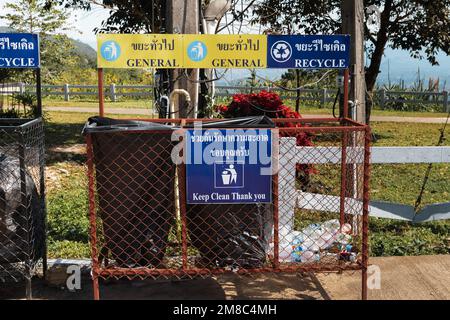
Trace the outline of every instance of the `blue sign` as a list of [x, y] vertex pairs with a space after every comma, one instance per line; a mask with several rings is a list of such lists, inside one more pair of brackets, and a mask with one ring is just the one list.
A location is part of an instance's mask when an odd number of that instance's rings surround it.
[[121, 49], [119, 44], [115, 41], [109, 40], [111, 41], [105, 41], [102, 45], [100, 50], [101, 52], [102, 57], [106, 60], [110, 62], [115, 61], [118, 59], [121, 53]]
[[344, 69], [349, 67], [350, 53], [350, 35], [268, 35], [268, 47], [267, 64], [268, 68], [288, 68], [311, 69]]
[[0, 68], [40, 68], [39, 42], [38, 34], [14, 33], [0, 33]]
[[191, 43], [190, 43], [187, 49], [187, 53], [189, 58], [193, 61], [198, 62], [204, 60], [207, 55], [207, 47], [203, 42], [199, 41], [195, 41]]
[[192, 204], [225, 203], [270, 203], [272, 199], [272, 143], [271, 130], [267, 129], [215, 129], [201, 130], [193, 129], [186, 132], [186, 181], [187, 203]]

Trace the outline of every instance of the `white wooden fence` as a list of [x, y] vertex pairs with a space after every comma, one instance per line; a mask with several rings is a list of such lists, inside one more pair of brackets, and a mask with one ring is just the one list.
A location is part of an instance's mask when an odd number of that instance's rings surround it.
[[[414, 104], [441, 105], [444, 112], [450, 111], [448, 91], [436, 92], [391, 91], [383, 89], [375, 92], [374, 100], [382, 109], [388, 104]], [[63, 96], [65, 101], [69, 101], [72, 96], [97, 96], [97, 85], [83, 85], [63, 84], [61, 85], [42, 85], [43, 95], [52, 95]], [[110, 98], [111, 101], [116, 102], [119, 97], [146, 97], [153, 96], [153, 91], [154, 87], [151, 85], [125, 85], [109, 84], [104, 87], [105, 96]], [[251, 91], [256, 92], [263, 90], [274, 91], [280, 93], [282, 99], [292, 100], [296, 100], [296, 91], [286, 91], [273, 86], [261, 87], [237, 86], [224, 86], [218, 85], [216, 88], [216, 96], [221, 97], [227, 97], [237, 93], [247, 93]], [[321, 88], [323, 89], [303, 89], [299, 90], [302, 101], [314, 102], [323, 107], [328, 103], [334, 101], [337, 90], [333, 89]], [[14, 85], [21, 93], [28, 92], [32, 93], [36, 86], [22, 83], [18, 83]], [[8, 86], [4, 86], [4, 88], [0, 87], [0, 91], [7, 95]], [[14, 93], [18, 93], [15, 88]]]
[[[307, 147], [295, 146], [295, 139], [289, 138], [280, 138], [280, 196], [280, 200], [285, 204], [280, 210], [280, 221], [289, 226], [295, 207], [304, 209], [331, 212], [340, 212], [340, 197], [331, 195], [304, 192], [300, 190], [296, 191], [297, 195], [296, 199], [291, 199], [295, 189], [295, 169], [297, 163], [306, 164], [338, 164], [341, 160], [341, 147]], [[371, 147], [371, 164], [406, 164], [435, 163], [450, 163], [450, 147]], [[450, 202], [427, 205], [417, 213], [412, 205], [399, 204], [380, 201], [371, 201], [369, 207], [370, 216], [415, 222], [414, 223], [450, 219]], [[363, 206], [358, 199], [348, 198], [343, 202], [348, 206], [354, 208]], [[362, 150], [351, 150], [356, 147], [348, 147], [347, 152], [362, 152]], [[296, 151], [295, 156], [291, 155], [294, 147]], [[323, 157], [324, 153], [331, 157]]]

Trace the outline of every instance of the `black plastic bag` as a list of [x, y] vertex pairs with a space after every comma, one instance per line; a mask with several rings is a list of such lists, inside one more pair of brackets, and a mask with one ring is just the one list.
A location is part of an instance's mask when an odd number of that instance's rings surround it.
[[263, 266], [266, 260], [266, 254], [268, 250], [272, 227], [273, 227], [273, 209], [271, 204], [234, 204], [228, 205], [224, 204], [218, 205], [213, 204], [203, 205], [189, 205], [187, 213], [188, 228], [192, 245], [198, 249], [202, 258], [201, 262], [204, 266], [217, 267], [259, 268]]
[[[11, 263], [22, 262], [28, 259], [34, 259], [42, 256], [45, 238], [44, 229], [44, 213], [40, 206], [40, 199], [34, 182], [29, 173], [25, 171], [26, 191], [26, 198], [22, 198], [20, 170], [20, 160], [17, 158], [0, 153], [0, 263]], [[31, 245], [29, 239], [35, 240]]]
[[[171, 153], [174, 142], [171, 141], [171, 131], [175, 128], [160, 124], [138, 121], [117, 120], [99, 117], [91, 117], [82, 132], [92, 135], [99, 213], [102, 220], [104, 239], [104, 248], [110, 252], [117, 265], [121, 267], [150, 266], [156, 267], [161, 265], [169, 240], [169, 233], [175, 222], [174, 191], [175, 167], [171, 159]], [[157, 130], [157, 132], [140, 132], [146, 130]]]

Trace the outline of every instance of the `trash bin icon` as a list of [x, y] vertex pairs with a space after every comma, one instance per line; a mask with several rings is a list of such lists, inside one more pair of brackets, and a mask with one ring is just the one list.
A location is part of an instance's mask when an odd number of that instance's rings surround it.
[[231, 175], [232, 174], [228, 171], [223, 171], [222, 174], [222, 181], [224, 185], [230, 185]]

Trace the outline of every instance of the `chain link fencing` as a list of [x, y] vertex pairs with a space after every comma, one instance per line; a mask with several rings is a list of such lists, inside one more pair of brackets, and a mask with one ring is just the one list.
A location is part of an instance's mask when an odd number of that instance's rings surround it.
[[99, 279], [119, 279], [169, 278], [186, 279], [210, 276], [226, 272], [249, 275], [265, 272], [327, 272], [349, 270], [363, 270], [362, 297], [367, 295], [365, 281], [367, 274], [369, 148], [370, 134], [368, 127], [348, 120], [326, 119], [276, 119], [277, 128], [271, 129], [273, 138], [273, 165], [277, 169], [272, 177], [272, 203], [222, 204], [188, 204], [186, 200], [186, 168], [184, 164], [175, 164], [172, 159], [173, 153], [182, 153], [184, 141], [171, 139], [175, 130], [179, 138], [185, 135], [185, 124], [194, 121], [177, 119], [171, 122], [178, 126], [170, 126], [167, 120], [149, 120], [148, 124], [165, 123], [169, 126], [127, 130], [99, 130], [95, 132], [86, 131], [87, 151], [87, 173], [89, 185], [90, 240], [93, 264], [94, 298], [99, 299]]
[[0, 282], [17, 282], [25, 280], [27, 297], [31, 298], [31, 278], [38, 273], [41, 266], [45, 273], [46, 265], [46, 230], [44, 176], [45, 163], [44, 156], [44, 138], [43, 123], [41, 117], [33, 120], [27, 119], [0, 119]]

